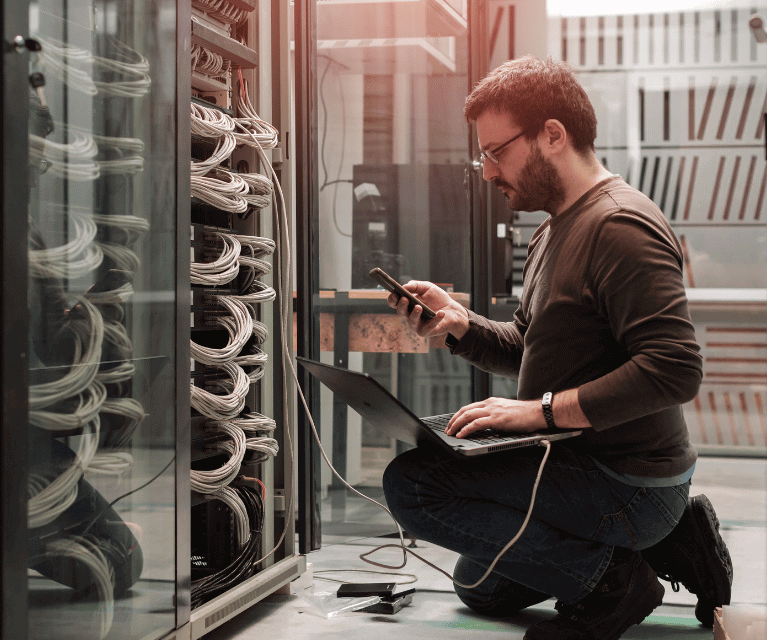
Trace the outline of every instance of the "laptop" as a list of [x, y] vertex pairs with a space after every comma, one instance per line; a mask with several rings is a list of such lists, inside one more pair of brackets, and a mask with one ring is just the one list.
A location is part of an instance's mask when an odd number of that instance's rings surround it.
[[383, 386], [368, 374], [349, 370], [318, 362], [300, 356], [296, 359], [301, 365], [370, 423], [393, 438], [412, 445], [435, 448], [456, 457], [477, 456], [539, 444], [543, 440], [555, 441], [578, 436], [583, 431], [566, 429], [556, 430], [544, 430], [535, 433], [515, 434], [487, 431], [476, 433], [469, 437], [461, 439], [445, 434], [444, 430], [453, 414], [447, 414], [418, 418]]

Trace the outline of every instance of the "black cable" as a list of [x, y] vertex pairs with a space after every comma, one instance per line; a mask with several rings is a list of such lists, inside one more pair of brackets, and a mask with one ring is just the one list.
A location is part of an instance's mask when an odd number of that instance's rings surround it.
[[120, 496], [108, 504], [90, 523], [80, 535], [85, 536], [92, 526], [115, 504], [121, 500], [141, 490], [159, 478], [170, 466], [176, 459], [175, 453], [170, 461], [165, 465], [161, 471], [148, 481], [142, 485]]
[[255, 560], [258, 556], [264, 523], [264, 511], [263, 504], [260, 494], [257, 490], [244, 486], [231, 486], [242, 499], [249, 517], [251, 535], [245, 548], [232, 564], [216, 573], [203, 579], [192, 586], [191, 595], [191, 607], [196, 608], [220, 593], [253, 576], [256, 572]]

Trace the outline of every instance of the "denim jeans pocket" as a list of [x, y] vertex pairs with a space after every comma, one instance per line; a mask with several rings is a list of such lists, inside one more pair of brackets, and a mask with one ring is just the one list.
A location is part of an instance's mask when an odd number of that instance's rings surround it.
[[680, 519], [687, 501], [689, 484], [676, 487], [664, 487], [652, 488], [638, 487], [630, 501], [618, 512], [604, 516], [593, 539], [612, 545], [624, 547], [634, 550], [640, 550], [653, 545], [667, 535]]

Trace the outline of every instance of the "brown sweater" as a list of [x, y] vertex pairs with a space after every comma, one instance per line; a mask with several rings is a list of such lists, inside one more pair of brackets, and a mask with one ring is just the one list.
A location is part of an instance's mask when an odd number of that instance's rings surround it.
[[518, 399], [539, 399], [547, 391], [557, 392], [577, 387], [579, 404], [594, 428], [585, 430], [583, 436], [566, 441], [568, 446], [591, 455], [616, 472], [646, 477], [669, 477], [686, 471], [696, 460], [680, 405], [695, 398], [702, 378], [702, 362], [690, 318], [683, 281], [681, 247], [663, 214], [651, 200], [628, 185], [617, 175], [598, 183], [562, 214], [546, 220], [532, 236], [525, 266], [523, 292], [513, 323], [494, 322], [470, 312], [470, 330], [458, 343], [448, 342], [452, 352], [484, 370], [496, 374], [518, 376]]

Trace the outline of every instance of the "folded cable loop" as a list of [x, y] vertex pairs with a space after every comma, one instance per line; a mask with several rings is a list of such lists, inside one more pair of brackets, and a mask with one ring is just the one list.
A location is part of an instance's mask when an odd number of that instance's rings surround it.
[[82, 299], [78, 307], [87, 316], [83, 319], [77, 318], [70, 319], [63, 329], [74, 334], [75, 353], [71, 367], [62, 377], [55, 381], [29, 386], [29, 411], [38, 411], [51, 406], [64, 399], [80, 394], [93, 383], [99, 370], [104, 332], [104, 323], [98, 309], [86, 299]]
[[191, 383], [191, 406], [208, 418], [225, 420], [237, 417], [242, 411], [245, 406], [246, 397], [250, 386], [250, 381], [244, 370], [233, 362], [228, 362], [222, 365], [215, 365], [229, 376], [227, 383], [212, 381], [210, 386], [223, 389], [225, 393], [220, 395], [214, 394]]
[[30, 249], [28, 254], [31, 274], [33, 278], [60, 278], [73, 279], [82, 277], [99, 267], [103, 260], [103, 252], [95, 241], [98, 231], [97, 226], [90, 216], [78, 210], [70, 210], [69, 215], [73, 239], [61, 246], [42, 249]]
[[207, 365], [219, 365], [231, 361], [238, 355], [253, 333], [253, 319], [244, 303], [230, 296], [215, 296], [218, 303], [229, 311], [232, 316], [214, 316], [213, 320], [227, 329], [229, 339], [226, 346], [219, 349], [202, 346], [190, 340], [191, 357], [197, 361]]
[[79, 442], [79, 446], [72, 463], [67, 465], [61, 473], [52, 478], [50, 472], [44, 473], [31, 472], [28, 487], [29, 498], [27, 503], [28, 525], [30, 529], [44, 526], [52, 522], [68, 509], [75, 501], [77, 496], [77, 485], [85, 470], [95, 454], [98, 447], [100, 423], [98, 415], [93, 420], [85, 425]]
[[190, 266], [191, 283], [214, 286], [225, 284], [236, 278], [239, 272], [239, 257], [241, 249], [240, 242], [236, 236], [222, 233], [214, 232], [215, 236], [221, 240], [223, 244], [222, 252], [216, 260], [208, 263], [198, 262], [192, 262]]
[[[51, 431], [78, 431], [97, 418], [107, 398], [107, 389], [101, 381], [94, 379], [92, 383], [80, 393], [66, 398], [58, 403], [43, 410], [30, 410], [28, 414], [30, 424], [41, 429]], [[77, 403], [71, 407], [73, 401]]]
[[230, 458], [218, 469], [202, 471], [191, 469], [191, 488], [200, 493], [213, 493], [232, 482], [239, 472], [242, 461], [246, 452], [246, 437], [243, 430], [227, 422], [215, 424], [215, 431], [226, 433], [232, 440], [213, 442], [207, 448], [211, 450], [220, 450], [230, 454]]

